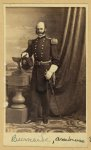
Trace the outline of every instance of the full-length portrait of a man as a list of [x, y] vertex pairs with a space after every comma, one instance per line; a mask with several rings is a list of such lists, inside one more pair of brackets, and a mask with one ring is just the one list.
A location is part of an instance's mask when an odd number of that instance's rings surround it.
[[[58, 51], [57, 47], [58, 43], [58, 40], [54, 38], [48, 38], [46, 35], [46, 30], [47, 28], [44, 22], [38, 22], [36, 26], [36, 34], [39, 36], [35, 39], [33, 39], [30, 43], [30, 39], [28, 43], [28, 48], [21, 54], [22, 58], [27, 57], [27, 58], [30, 57], [34, 56], [34, 65], [32, 73], [31, 86], [31, 101], [32, 103], [31, 114], [28, 121], [26, 123], [34, 122], [38, 121], [38, 112], [39, 102], [40, 102], [42, 107], [42, 111], [43, 123], [48, 123], [49, 105], [49, 99], [48, 90], [50, 90], [50, 88], [49, 84], [58, 68], [59, 62]], [[39, 97], [39, 101], [38, 99]]]

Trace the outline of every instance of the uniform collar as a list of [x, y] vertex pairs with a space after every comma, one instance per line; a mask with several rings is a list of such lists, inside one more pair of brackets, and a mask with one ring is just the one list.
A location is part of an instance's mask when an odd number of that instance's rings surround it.
[[40, 38], [38, 35], [38, 39], [40, 39], [46, 37], [45, 33], [44, 36], [43, 34]]

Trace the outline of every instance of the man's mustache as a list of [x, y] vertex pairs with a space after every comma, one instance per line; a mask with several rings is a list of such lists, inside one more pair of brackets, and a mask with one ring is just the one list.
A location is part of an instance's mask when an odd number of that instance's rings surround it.
[[36, 34], [44, 34], [46, 32], [44, 31], [45, 32], [38, 31], [36, 29]]

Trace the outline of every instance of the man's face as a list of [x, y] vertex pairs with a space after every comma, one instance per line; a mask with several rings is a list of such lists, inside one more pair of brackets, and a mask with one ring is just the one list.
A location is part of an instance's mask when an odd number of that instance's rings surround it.
[[43, 22], [39, 22], [36, 27], [36, 34], [38, 34], [38, 36], [42, 36], [45, 32], [45, 26]]

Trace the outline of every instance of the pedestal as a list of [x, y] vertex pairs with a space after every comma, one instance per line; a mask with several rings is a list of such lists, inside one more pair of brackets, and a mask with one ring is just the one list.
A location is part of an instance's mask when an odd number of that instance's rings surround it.
[[7, 80], [7, 85], [10, 86], [14, 87], [15, 89], [15, 94], [13, 98], [12, 99], [13, 105], [12, 103], [11, 108], [6, 108], [6, 122], [9, 123], [23, 123], [27, 121], [28, 112], [27, 111], [26, 105], [24, 104], [25, 100], [25, 99], [22, 94], [23, 90], [23, 88], [29, 85], [30, 79], [29, 75], [20, 67], [20, 64], [21, 58], [19, 58], [13, 57], [13, 61], [17, 62], [18, 66], [17, 70], [13, 72], [12, 72], [11, 76], [8, 76], [6, 82]]
[[28, 112], [26, 106], [25, 108], [19, 109], [10, 108], [6, 108], [6, 123], [17, 123], [21, 124], [27, 121]]

